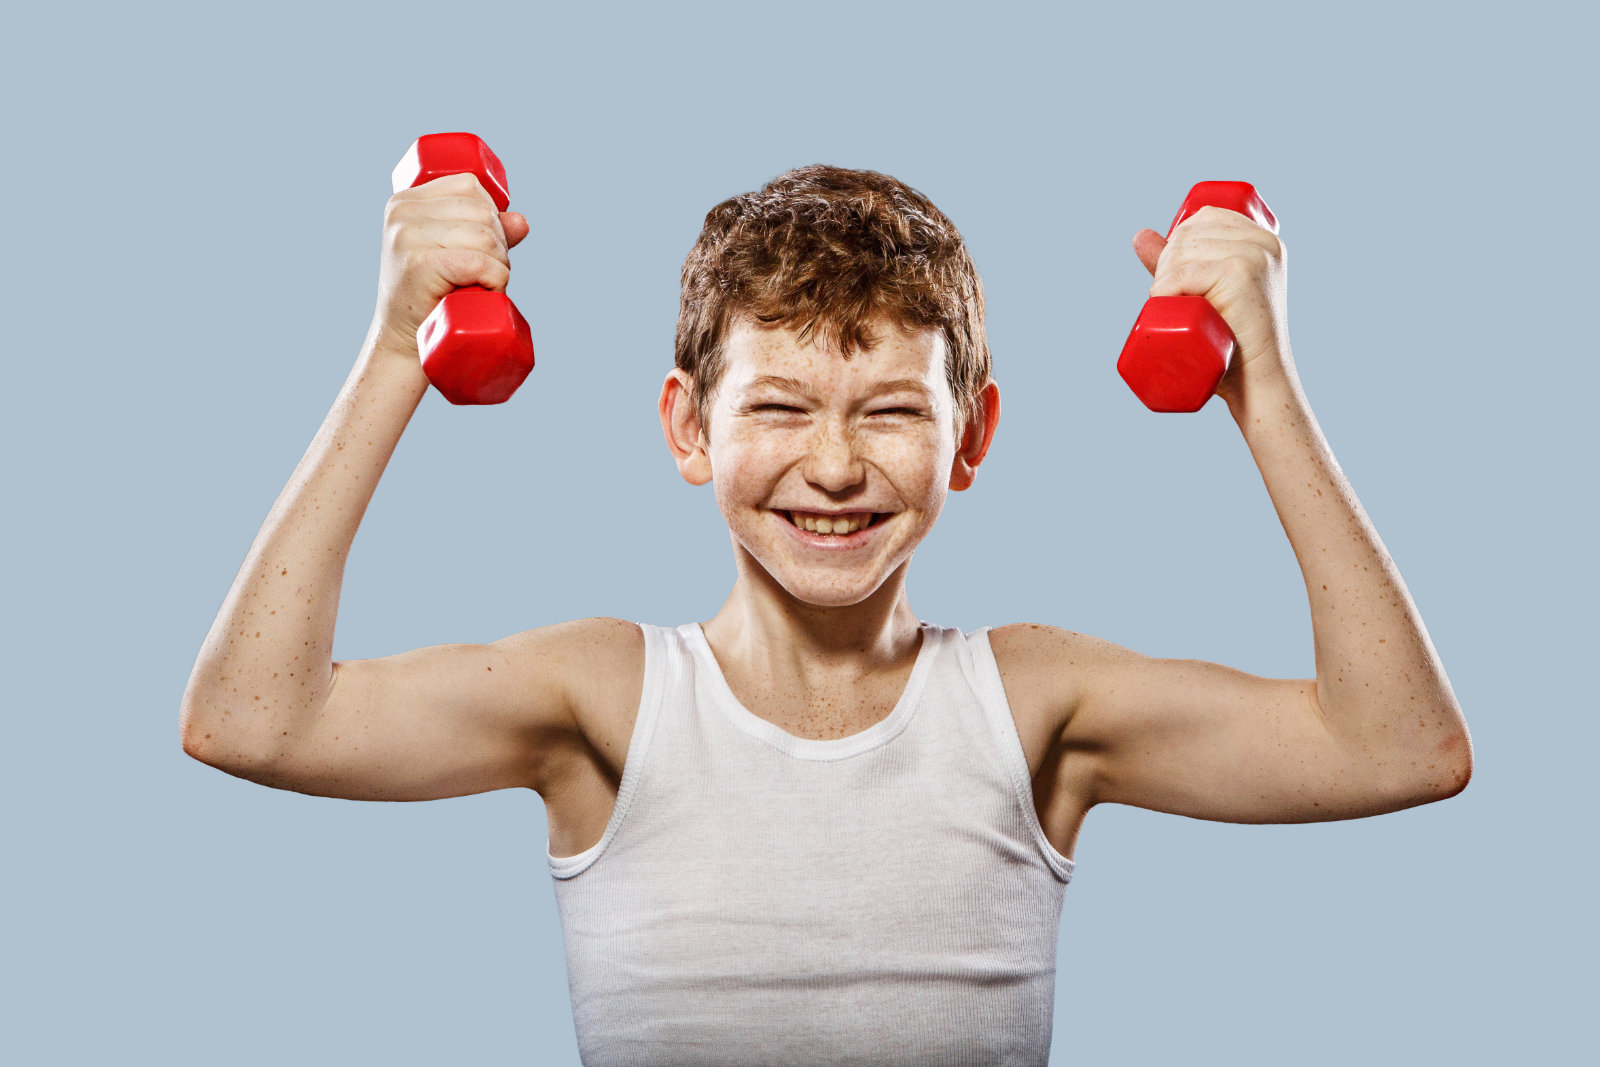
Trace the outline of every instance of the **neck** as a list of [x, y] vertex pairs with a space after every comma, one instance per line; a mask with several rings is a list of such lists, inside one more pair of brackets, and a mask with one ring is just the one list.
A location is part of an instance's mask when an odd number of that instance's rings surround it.
[[892, 573], [879, 588], [858, 603], [846, 605], [813, 604], [800, 599], [778, 584], [761, 566], [742, 552], [738, 552], [739, 577], [731, 594], [714, 619], [702, 625], [709, 642], [742, 663], [777, 674], [802, 675], [815, 672], [859, 674], [904, 660], [920, 647], [920, 623], [909, 604], [904, 588], [909, 559]]

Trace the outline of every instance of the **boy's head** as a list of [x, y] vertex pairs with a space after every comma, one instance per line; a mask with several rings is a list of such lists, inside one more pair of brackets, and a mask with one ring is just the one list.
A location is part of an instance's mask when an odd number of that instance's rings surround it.
[[1000, 407], [984, 335], [982, 285], [955, 226], [920, 194], [885, 174], [814, 165], [779, 176], [758, 192], [732, 198], [714, 208], [685, 264], [675, 366], [665, 380], [659, 405], [664, 433], [685, 479], [696, 486], [712, 482], [733, 541], [741, 575], [770, 578], [795, 598], [811, 605], [848, 606], [878, 595], [890, 604], [899, 594], [911, 555], [938, 518], [949, 490], [967, 489], [991, 442]]
[[873, 320], [882, 320], [908, 331], [936, 329], [943, 338], [946, 376], [955, 408], [955, 430], [958, 441], [992, 367], [985, 335], [983, 285], [954, 224], [923, 195], [891, 176], [869, 171], [814, 164], [777, 176], [759, 191], [733, 197], [712, 208], [684, 265], [674, 361], [696, 383], [695, 408], [709, 437], [712, 403], [726, 369], [725, 344], [736, 323], [790, 327], [851, 359], [853, 352], [874, 347]]

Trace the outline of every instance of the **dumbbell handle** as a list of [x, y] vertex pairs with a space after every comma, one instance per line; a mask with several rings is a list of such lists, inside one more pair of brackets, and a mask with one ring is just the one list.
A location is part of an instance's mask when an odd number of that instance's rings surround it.
[[[1168, 296], [1148, 298], [1120, 354], [1117, 367], [1125, 382], [1150, 410], [1161, 412], [1191, 412], [1199, 410], [1214, 393], [1236, 350], [1236, 340], [1223, 318], [1203, 296]], [[1195, 184], [1167, 230], [1167, 239], [1182, 221], [1208, 205], [1240, 212], [1275, 233], [1279, 232], [1276, 218], [1249, 182], [1209, 181]]]
[[[445, 296], [417, 330], [419, 355], [426, 377], [451, 403], [484, 405], [504, 402], [518, 389], [535, 364], [529, 325], [505, 293], [474, 285], [455, 289]], [[467, 132], [428, 134], [415, 141], [392, 173], [393, 190], [398, 191], [455, 173], [473, 173], [502, 213], [510, 206], [504, 164], [480, 138]]]

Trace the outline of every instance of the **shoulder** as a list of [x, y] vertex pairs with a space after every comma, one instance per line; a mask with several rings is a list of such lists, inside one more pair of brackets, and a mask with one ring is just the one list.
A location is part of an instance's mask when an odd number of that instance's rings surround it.
[[626, 688], [629, 682], [635, 691], [641, 687], [645, 653], [644, 631], [637, 623], [613, 617], [594, 617], [566, 623], [562, 650], [561, 665], [574, 708], [579, 708], [616, 686]]
[[1119, 646], [1090, 635], [1046, 624], [1016, 623], [990, 629], [989, 640], [1009, 701], [1038, 708], [1040, 713], [1049, 716], [1059, 735], [1112, 659], [1131, 653]]
[[638, 624], [611, 617], [593, 617], [548, 625], [516, 634], [488, 646], [513, 668], [505, 676], [513, 694], [540, 695], [534, 702], [546, 719], [559, 708], [560, 734], [583, 734], [596, 706], [609, 706], [631, 679], [636, 693], [641, 683], [644, 655], [644, 635]]
[[567, 632], [567, 643], [571, 656], [585, 663], [597, 659], [608, 662], [618, 655], [637, 654], [641, 662], [644, 651], [644, 635], [639, 623], [612, 617], [593, 617], [573, 621], [563, 625]]
[[492, 647], [514, 659], [524, 671], [559, 681], [565, 694], [576, 697], [586, 684], [605, 674], [606, 669], [631, 659], [643, 660], [644, 640], [641, 628], [635, 623], [611, 617], [593, 617], [554, 624], [522, 632], [494, 643]]
[[991, 629], [989, 635], [997, 660], [1003, 655], [1023, 669], [1047, 668], [1053, 670], [1067, 669], [1081, 676], [1087, 672], [1100, 670], [1117, 661], [1129, 657], [1146, 658], [1131, 650], [1095, 636], [1046, 624], [1030, 623], [1017, 623]]
[[1093, 795], [1094, 753], [1069, 744], [1070, 728], [1096, 681], [1104, 649], [1116, 647], [1088, 635], [1044, 624], [1020, 623], [990, 629], [988, 637], [1034, 785], [1035, 800], [1053, 845], [1070, 857], [1071, 844]]
[[638, 623], [612, 617], [593, 617], [568, 624], [563, 669], [573, 728], [583, 747], [619, 760], [625, 752], [642, 694], [645, 659], [645, 635]]
[[990, 643], [998, 662], [1002, 656], [1019, 670], [1029, 671], [1044, 668], [1082, 666], [1103, 654], [1102, 649], [1115, 646], [1089, 635], [1046, 624], [1032, 623], [1017, 623], [993, 628], [989, 633]]

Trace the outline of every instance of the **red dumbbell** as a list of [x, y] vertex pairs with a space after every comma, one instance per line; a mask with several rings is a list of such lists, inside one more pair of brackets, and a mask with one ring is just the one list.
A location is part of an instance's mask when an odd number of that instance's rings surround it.
[[[505, 293], [468, 285], [449, 292], [416, 331], [422, 366], [430, 382], [454, 405], [503, 403], [519, 388], [534, 366], [534, 352], [528, 323]], [[459, 172], [474, 174], [502, 213], [510, 205], [504, 165], [481, 139], [467, 132], [428, 134], [414, 142], [392, 174], [394, 192]]]
[[[1166, 296], [1148, 298], [1122, 350], [1116, 369], [1148, 409], [1159, 412], [1193, 412], [1199, 410], [1215, 391], [1236, 350], [1236, 340], [1225, 321], [1203, 296]], [[1208, 205], [1240, 212], [1276, 234], [1279, 230], [1276, 218], [1249, 182], [1209, 181], [1195, 184], [1168, 229], [1167, 239], [1183, 220]]]

